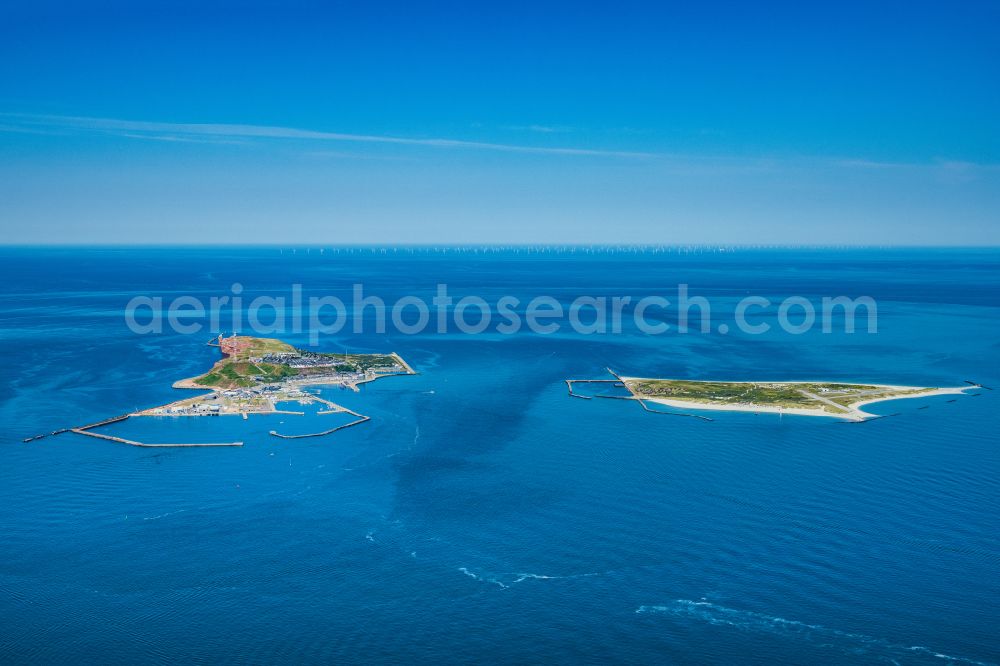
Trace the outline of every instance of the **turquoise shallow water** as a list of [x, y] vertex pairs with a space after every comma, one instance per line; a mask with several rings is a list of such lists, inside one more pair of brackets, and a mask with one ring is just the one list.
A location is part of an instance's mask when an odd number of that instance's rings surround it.
[[[206, 249], [3, 250], [0, 320], [4, 465], [0, 466], [0, 656], [3, 663], [326, 662], [337, 660], [446, 662], [927, 663], [1000, 662], [1000, 512], [1000, 361], [1000, 252], [971, 250], [582, 253], [304, 251]], [[266, 434], [278, 423], [307, 432], [332, 417], [310, 415], [130, 420], [106, 432], [153, 441], [246, 441], [237, 449], [138, 449], [71, 434], [23, 445], [22, 437], [176, 399], [173, 380], [197, 374], [217, 357], [204, 335], [134, 335], [123, 323], [122, 310], [134, 294], [226, 294], [237, 280], [249, 295], [286, 293], [292, 282], [347, 298], [355, 281], [388, 300], [413, 292], [429, 298], [438, 282], [447, 282], [457, 296], [550, 295], [567, 302], [580, 295], [643, 295], [668, 292], [682, 281], [710, 299], [720, 322], [743, 295], [872, 295], [880, 305], [878, 334], [643, 335], [629, 326], [621, 335], [343, 334], [323, 341], [330, 351], [399, 351], [421, 374], [368, 383], [359, 393], [324, 388], [322, 396], [373, 417], [370, 422], [321, 439], [279, 440]], [[623, 401], [569, 399], [563, 379], [605, 376], [606, 365], [624, 374], [727, 379], [827, 379], [952, 386], [970, 378], [999, 390], [875, 405], [872, 412], [900, 415], [858, 425], [801, 417], [725, 413], [711, 422], [651, 414]], [[282, 336], [305, 345], [306, 334]]]

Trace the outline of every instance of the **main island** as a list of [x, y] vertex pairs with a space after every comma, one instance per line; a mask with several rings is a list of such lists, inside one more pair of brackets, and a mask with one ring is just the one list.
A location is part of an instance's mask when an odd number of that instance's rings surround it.
[[[969, 381], [967, 386], [945, 388], [815, 381], [716, 381], [623, 377], [608, 369], [615, 379], [580, 380], [574, 379], [566, 380], [569, 395], [579, 398], [612, 398], [638, 401], [646, 411], [658, 411], [649, 407], [647, 402], [678, 409], [755, 412], [831, 417], [856, 421], [869, 420], [878, 416], [861, 410], [864, 405], [889, 400], [963, 394], [966, 390], [982, 387]], [[626, 395], [585, 395], [574, 390], [575, 384], [611, 384], [626, 391]], [[691, 416], [682, 412], [662, 412]], [[704, 420], [712, 420], [708, 417], [698, 416]]]
[[[383, 377], [417, 374], [397, 353], [379, 354], [323, 353], [303, 350], [277, 339], [234, 335], [227, 337], [220, 336], [207, 344], [220, 348], [222, 356], [207, 373], [175, 382], [173, 388], [201, 390], [198, 395], [155, 407], [105, 419], [92, 424], [54, 431], [53, 435], [69, 432], [136, 446], [152, 447], [241, 446], [244, 442], [203, 443], [193, 444], [145, 443], [97, 432], [99, 428], [134, 417], [187, 417], [233, 415], [247, 418], [251, 414], [281, 414], [300, 415], [304, 412], [277, 409], [280, 403], [320, 403], [326, 407], [316, 414], [346, 413], [357, 418], [350, 422], [315, 433], [291, 435], [270, 431], [271, 436], [288, 439], [323, 436], [368, 421], [369, 417], [327, 400], [305, 388], [318, 385], [339, 387], [357, 391], [360, 385]], [[42, 435], [25, 440], [40, 439]]]

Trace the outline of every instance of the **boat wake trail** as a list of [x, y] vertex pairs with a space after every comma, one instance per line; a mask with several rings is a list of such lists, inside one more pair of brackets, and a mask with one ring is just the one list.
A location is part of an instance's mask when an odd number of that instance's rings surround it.
[[754, 612], [729, 608], [706, 601], [696, 601], [679, 599], [668, 605], [643, 605], [636, 610], [636, 614], [664, 614], [699, 621], [718, 626], [727, 626], [750, 632], [765, 632], [815, 643], [817, 646], [832, 647], [854, 656], [865, 653], [894, 662], [898, 660], [912, 660], [916, 658], [938, 659], [956, 663], [989, 666], [989, 662], [985, 662], [944, 654], [923, 646], [908, 646], [857, 633], [853, 633]]

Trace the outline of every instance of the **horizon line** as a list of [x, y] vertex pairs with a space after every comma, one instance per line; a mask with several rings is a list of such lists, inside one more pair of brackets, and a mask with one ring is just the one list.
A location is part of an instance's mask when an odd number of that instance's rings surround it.
[[979, 245], [961, 244], [860, 244], [796, 243], [766, 244], [695, 242], [687, 243], [619, 243], [597, 242], [593, 243], [521, 242], [469, 242], [465, 243], [431, 242], [398, 243], [392, 244], [360, 242], [323, 244], [297, 243], [282, 244], [264, 241], [249, 241], [241, 243], [203, 242], [196, 243], [174, 242], [108, 242], [12, 243], [0, 241], [0, 249], [103, 249], [167, 249], [174, 248], [227, 249], [289, 249], [293, 250], [360, 249], [380, 249], [384, 250], [407, 249], [531, 249], [535, 248], [554, 249], [704, 249], [727, 250], [836, 249], [852, 250], [931, 249], [1000, 249], [1000, 243]]

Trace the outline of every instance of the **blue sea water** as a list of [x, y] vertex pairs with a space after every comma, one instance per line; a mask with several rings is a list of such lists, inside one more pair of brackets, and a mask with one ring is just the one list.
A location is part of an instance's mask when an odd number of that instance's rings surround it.
[[[4, 427], [0, 483], [0, 663], [327, 663], [335, 661], [450, 663], [1000, 663], [1000, 250], [609, 250], [290, 248], [7, 249], [0, 250], [0, 413]], [[378, 380], [356, 393], [326, 387], [321, 395], [373, 419], [325, 438], [281, 440], [266, 434], [276, 426], [306, 433], [326, 415], [132, 419], [107, 431], [145, 441], [246, 441], [243, 448], [142, 449], [67, 433], [23, 444], [25, 437], [179, 399], [172, 381], [201, 373], [219, 354], [205, 343], [212, 333], [135, 335], [122, 313], [131, 296], [227, 295], [237, 281], [245, 297], [287, 294], [292, 284], [349, 301], [353, 283], [389, 301], [411, 293], [429, 299], [440, 282], [458, 296], [550, 295], [567, 304], [578, 296], [671, 295], [680, 282], [712, 302], [713, 333], [646, 335], [627, 324], [621, 334], [378, 333], [342, 331], [321, 341], [325, 351], [399, 352], [421, 374]], [[899, 415], [855, 425], [808, 417], [715, 413], [713, 422], [647, 413], [631, 402], [569, 398], [563, 379], [607, 377], [607, 365], [623, 374], [704, 379], [819, 379], [944, 386], [975, 380], [998, 390], [873, 405], [871, 412]], [[714, 323], [730, 321], [736, 301], [751, 293], [770, 298], [870, 295], [878, 302], [878, 332], [721, 334]], [[307, 345], [306, 331], [280, 336]]]

